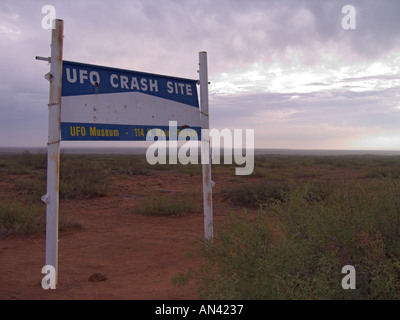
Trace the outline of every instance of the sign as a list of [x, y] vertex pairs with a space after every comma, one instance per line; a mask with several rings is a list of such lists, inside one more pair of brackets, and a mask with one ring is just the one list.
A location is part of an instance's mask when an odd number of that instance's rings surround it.
[[86, 64], [68, 61], [63, 61], [61, 111], [61, 140], [68, 141], [74, 140], [85, 141], [89, 140], [110, 141], [135, 141], [146, 140], [146, 135], [152, 129], [163, 129], [167, 139], [177, 139], [169, 136], [168, 126], [170, 121], [177, 121], [178, 135], [181, 129], [189, 128], [195, 130], [199, 138], [201, 134], [201, 127], [198, 97], [196, 84], [197, 80], [186, 79]]
[[[177, 126], [173, 126], [176, 137], [180, 130], [190, 128], [196, 135], [193, 140], [201, 136], [203, 184], [204, 222], [205, 239], [213, 242], [213, 225], [212, 194], [209, 127], [209, 112], [207, 52], [199, 52], [200, 113], [196, 84], [196, 80], [185, 79], [72, 62], [62, 60], [63, 52], [63, 20], [55, 19], [51, 37], [51, 57], [36, 57], [36, 59], [51, 62], [50, 72], [44, 76], [50, 82], [49, 95], [49, 111], [47, 157], [47, 193], [40, 198], [46, 205], [46, 264], [42, 271], [50, 273], [41, 281], [44, 289], [54, 289], [58, 281], [58, 240], [59, 218], [59, 180], [60, 158], [60, 131], [62, 140], [146, 140], [147, 133], [152, 129], [166, 130], [171, 122], [176, 121]], [[169, 136], [169, 132], [165, 132], [165, 136], [171, 140], [174, 136]], [[200, 136], [202, 128], [206, 133]]]

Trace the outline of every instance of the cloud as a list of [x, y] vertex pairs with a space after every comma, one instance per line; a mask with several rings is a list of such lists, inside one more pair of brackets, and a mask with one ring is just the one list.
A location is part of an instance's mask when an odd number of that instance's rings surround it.
[[[349, 137], [358, 137], [357, 132], [367, 135], [394, 135], [400, 104], [400, 20], [398, 16], [400, 5], [399, 0], [373, 0], [355, 1], [357, 29], [345, 30], [341, 27], [342, 7], [350, 3], [346, 0], [327, 1], [315, 0], [146, 0], [96, 1], [92, 0], [52, 1], [3, 0], [0, 4], [0, 46], [8, 50], [0, 50], [0, 96], [0, 145], [19, 144], [31, 144], [42, 145], [46, 144], [48, 83], [42, 76], [49, 70], [48, 63], [33, 60], [36, 55], [49, 56], [50, 31], [41, 29], [42, 5], [52, 4], [56, 9], [57, 17], [64, 19], [64, 59], [95, 64], [197, 79], [198, 51], [208, 50], [210, 87], [211, 124], [219, 127], [244, 127], [255, 128], [260, 146], [267, 147], [336, 146], [348, 146]], [[22, 131], [33, 133], [23, 135]], [[273, 142], [268, 138], [272, 134]]]

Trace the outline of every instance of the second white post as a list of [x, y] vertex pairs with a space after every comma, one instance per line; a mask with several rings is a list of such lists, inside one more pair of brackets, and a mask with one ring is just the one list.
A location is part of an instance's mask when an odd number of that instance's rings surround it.
[[205, 240], [209, 241], [213, 241], [213, 218], [212, 195], [211, 168], [211, 155], [210, 148], [209, 125], [209, 104], [208, 79], [207, 52], [199, 52], [200, 97], [201, 117], [202, 128], [201, 141], [201, 155], [202, 169], [203, 191], [204, 219]]

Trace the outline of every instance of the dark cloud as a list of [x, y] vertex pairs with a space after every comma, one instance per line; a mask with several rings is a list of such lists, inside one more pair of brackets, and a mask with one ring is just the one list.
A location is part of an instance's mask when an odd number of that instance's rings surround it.
[[[47, 63], [33, 60], [36, 55], [49, 56], [50, 31], [41, 29], [42, 5], [52, 4], [56, 9], [58, 18], [65, 19], [64, 59], [197, 79], [197, 67], [198, 51], [209, 51], [209, 77], [225, 72], [230, 75], [258, 62], [268, 66], [278, 62], [282, 73], [308, 72], [338, 69], [336, 78], [303, 81], [306, 87], [317, 86], [321, 91], [305, 93], [292, 87], [287, 93], [276, 92], [223, 96], [211, 95], [213, 122], [216, 126], [251, 125], [274, 120], [274, 113], [284, 112], [279, 119], [290, 135], [291, 126], [313, 126], [320, 124], [351, 126], [387, 126], [394, 128], [398, 111], [393, 109], [399, 93], [397, 83], [390, 89], [377, 91], [375, 87], [365, 92], [354, 92], [350, 90], [365, 89], [368, 81], [398, 81], [399, 77], [395, 72], [366, 75], [352, 68], [355, 64], [385, 62], [389, 53], [395, 54], [400, 51], [400, 0], [338, 0], [334, 1], [322, 0], [145, 0], [96, 1], [91, 0], [52, 1], [2, 0], [0, 4], [0, 46], [0, 71], [2, 75], [0, 82], [0, 126], [0, 145], [9, 143], [3, 138], [20, 130], [22, 126], [40, 134], [30, 135], [31, 143], [45, 144], [47, 115], [48, 83], [42, 77], [49, 69]], [[270, 70], [256, 85], [243, 77], [235, 84], [244, 91], [264, 90], [281, 75]], [[349, 4], [356, 8], [357, 30], [344, 30], [341, 26], [343, 6]], [[344, 76], [338, 71], [343, 65], [351, 70]], [[332, 82], [341, 85], [340, 89], [331, 89]], [[265, 119], [269, 111], [271, 118]]]

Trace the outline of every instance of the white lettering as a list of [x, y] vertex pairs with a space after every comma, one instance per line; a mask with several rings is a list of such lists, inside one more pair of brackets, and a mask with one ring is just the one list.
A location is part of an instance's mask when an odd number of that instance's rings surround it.
[[[178, 152], [178, 154], [179, 162], [184, 165], [191, 163], [192, 164], [198, 164], [198, 136], [196, 131], [192, 129], [185, 129], [179, 132], [179, 141], [184, 140], [182, 141], [186, 141], [188, 136], [190, 138], [189, 139], [186, 143], [181, 146]], [[191, 137], [194, 137], [194, 141], [192, 141]], [[189, 156], [188, 154], [189, 151]]]
[[213, 129], [209, 130], [209, 135], [211, 139], [212, 151], [213, 158], [212, 161], [213, 164], [220, 164], [221, 138], [223, 136], [224, 162], [226, 164], [232, 164], [232, 134], [230, 129], [226, 128], [220, 131], [217, 129]]
[[141, 90], [143, 91], [147, 91], [148, 89], [147, 80], [146, 78], [142, 78], [140, 81], [141, 85]]
[[[146, 137], [146, 141], [155, 141], [146, 151], [146, 158], [149, 164], [153, 165], [158, 163], [161, 164], [166, 164], [166, 139], [164, 131], [159, 129], [152, 129], [147, 132]], [[155, 137], [159, 138], [156, 141]]]
[[342, 8], [342, 14], [344, 14], [348, 13], [342, 20], [342, 28], [346, 30], [351, 29], [356, 29], [356, 11], [353, 5], [347, 5]]
[[351, 289], [356, 289], [356, 272], [354, 266], [350, 265], [346, 265], [342, 268], [341, 273], [349, 273], [344, 277], [343, 277], [341, 285], [342, 285], [342, 288], [346, 290]]
[[150, 91], [153, 92], [153, 91], [158, 92], [158, 84], [157, 80], [155, 80], [149, 79]]
[[183, 89], [185, 85], [182, 83], [177, 84], [179, 85], [180, 89], [180, 94], [184, 95], [182, 94], [184, 94], [184, 90]]
[[113, 81], [118, 79], [118, 76], [116, 74], [112, 74], [110, 77], [110, 81], [111, 85], [115, 88], [118, 88], [118, 83], [117, 83]]
[[140, 88], [136, 77], [132, 77], [131, 82], [131, 90], [136, 89], [136, 90], [140, 90]]
[[[243, 167], [239, 167], [235, 168], [235, 175], [250, 175], [254, 169], [254, 129], [245, 129], [245, 155], [243, 155], [243, 144], [242, 129], [234, 129], [233, 134], [233, 138], [230, 129], [224, 129], [220, 132], [216, 129], [201, 129], [202, 141], [207, 141], [212, 140], [213, 150], [214, 156], [212, 160], [213, 164], [220, 164], [220, 141], [222, 136], [224, 139], [224, 164], [232, 164], [232, 157], [238, 165], [246, 165]], [[184, 129], [178, 132], [177, 127], [177, 121], [170, 121], [167, 136], [169, 136], [169, 144], [168, 151], [170, 164], [176, 164], [178, 159], [180, 164], [198, 163], [198, 136], [196, 131], [192, 129]], [[166, 136], [163, 130], [159, 129], [153, 129], [147, 131], [146, 141], [155, 141], [156, 135], [159, 139], [147, 149], [146, 156], [148, 163], [153, 165], [157, 163], [166, 164], [167, 147]], [[201, 164], [210, 164], [210, 157], [208, 148], [202, 151]], [[187, 141], [187, 144], [182, 145], [178, 151], [177, 141]], [[187, 136], [192, 139], [187, 140]]]
[[70, 68], [66, 68], [66, 71], [67, 81], [71, 83], [75, 83], [77, 80], [77, 74], [76, 69], [72, 69], [73, 78], [72, 76], [71, 78], [71, 70]]
[[254, 168], [254, 129], [246, 129], [246, 154], [244, 157], [242, 154], [243, 147], [242, 146], [242, 129], [234, 129], [234, 155], [235, 163], [240, 165], [246, 163], [244, 168], [241, 167], [235, 168], [235, 175], [249, 175], [253, 172]]
[[169, 163], [172, 164], [177, 164], [177, 121], [169, 121]]
[[183, 319], [184, 318], [188, 315], [189, 308], [191, 307], [170, 307], [163, 304], [162, 307], [156, 307], [155, 314], [158, 315], [182, 315]]
[[85, 79], [86, 80], [88, 79], [87, 72], [88, 74], [87, 70], [85, 70], [81, 69], [80, 71], [79, 69], [80, 83], [83, 84]]
[[167, 88], [168, 88], [167, 92], [171, 94], [174, 92], [172, 85], [173, 87], [173, 83], [170, 81], [168, 81], [167, 84]]
[[167, 84], [167, 91], [169, 94], [188, 95], [192, 95], [192, 89], [190, 85], [191, 84], [187, 84], [179, 82], [168, 81]]
[[113, 74], [110, 77], [110, 81], [111, 85], [115, 88], [118, 88], [119, 86], [124, 89], [127, 89], [139, 91], [147, 91], [158, 92], [158, 81], [154, 79], [141, 78], [139, 81], [136, 77], [127, 78], [129, 77], [125, 75], [121, 75]]
[[[89, 75], [89, 77], [90, 81], [93, 86], [96, 86], [96, 82], [98, 86], [100, 83], [100, 77], [99, 73], [95, 71], [91, 71]], [[95, 78], [97, 79], [94, 79]]]
[[127, 76], [120, 76], [121, 89], [122, 88], [129, 89], [128, 84], [127, 86], [128, 80], [129, 80]]
[[46, 5], [42, 7], [42, 14], [46, 14], [47, 12], [47, 15], [43, 17], [41, 24], [42, 28], [46, 30], [51, 29], [55, 29], [55, 25], [56, 13], [55, 7], [51, 5]]
[[49, 289], [56, 289], [56, 272], [54, 266], [50, 265], [45, 265], [42, 269], [41, 273], [46, 274], [43, 278], [41, 284], [42, 284], [42, 288], [46, 290]]
[[192, 95], [192, 89], [190, 84], [186, 84], [186, 91], [187, 95], [193, 96]]

